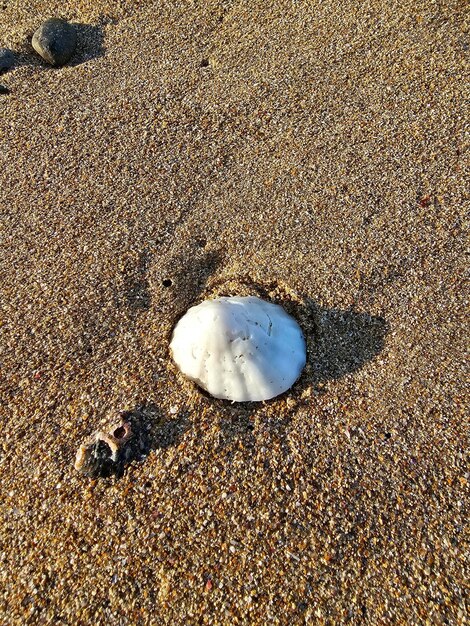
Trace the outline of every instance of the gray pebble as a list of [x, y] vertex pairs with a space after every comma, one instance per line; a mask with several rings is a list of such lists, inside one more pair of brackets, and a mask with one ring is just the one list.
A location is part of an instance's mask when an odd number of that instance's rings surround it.
[[37, 30], [34, 34], [32, 40], [32, 45], [35, 51], [46, 61], [52, 65], [59, 66], [65, 64], [72, 56], [75, 50], [77, 41], [77, 37], [75, 29], [72, 25], [61, 19], [53, 18], [44, 22]]
[[15, 65], [15, 57], [14, 53], [10, 50], [6, 48], [0, 48], [0, 73], [1, 73], [11, 68]]

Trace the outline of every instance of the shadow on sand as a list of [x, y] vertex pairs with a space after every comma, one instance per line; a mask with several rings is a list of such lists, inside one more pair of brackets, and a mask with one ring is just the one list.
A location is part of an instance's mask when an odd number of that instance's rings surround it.
[[307, 340], [309, 350], [308, 359], [311, 371], [306, 374], [304, 384], [311, 384], [316, 385], [321, 382], [337, 379], [356, 371], [378, 355], [383, 349], [388, 328], [386, 321], [383, 317], [352, 310], [324, 309], [309, 299], [306, 305], [308, 317], [313, 321]]
[[79, 65], [88, 61], [104, 56], [106, 49], [104, 46], [104, 36], [103, 23], [96, 25], [73, 23], [75, 29], [77, 34], [77, 47], [74, 55], [67, 65], [74, 66]]

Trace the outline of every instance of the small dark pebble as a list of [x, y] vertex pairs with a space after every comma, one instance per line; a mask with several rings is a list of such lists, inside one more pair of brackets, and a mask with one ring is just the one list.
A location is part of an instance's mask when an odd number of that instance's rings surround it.
[[61, 19], [53, 18], [44, 22], [37, 30], [34, 34], [32, 40], [32, 45], [35, 51], [46, 61], [52, 65], [59, 66], [64, 64], [69, 61], [75, 51], [77, 40], [76, 30], [72, 25]]
[[9, 94], [10, 92], [10, 90], [5, 86], [0, 84], [0, 94]]
[[15, 57], [14, 53], [10, 50], [6, 48], [0, 48], [0, 74], [14, 67], [15, 63]]

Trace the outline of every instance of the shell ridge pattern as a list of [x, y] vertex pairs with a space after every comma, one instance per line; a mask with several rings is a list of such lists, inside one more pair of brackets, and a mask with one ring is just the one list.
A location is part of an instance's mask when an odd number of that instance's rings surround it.
[[306, 343], [298, 323], [280, 306], [260, 299], [254, 296], [244, 297], [235, 296], [208, 300], [190, 309], [175, 326], [170, 346], [175, 361], [181, 371], [215, 397], [236, 401], [257, 401], [269, 399], [287, 390], [298, 378], [306, 362]]

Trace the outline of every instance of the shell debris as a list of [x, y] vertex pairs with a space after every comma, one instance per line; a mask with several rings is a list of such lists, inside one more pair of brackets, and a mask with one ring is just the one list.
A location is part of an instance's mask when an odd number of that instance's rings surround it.
[[147, 448], [147, 441], [144, 432], [134, 414], [130, 412], [121, 413], [119, 420], [108, 430], [97, 430], [85, 443], [81, 444], [77, 452], [75, 462], [75, 469], [87, 476], [93, 478], [115, 475], [119, 477], [123, 475], [126, 464], [134, 459], [141, 459]]

